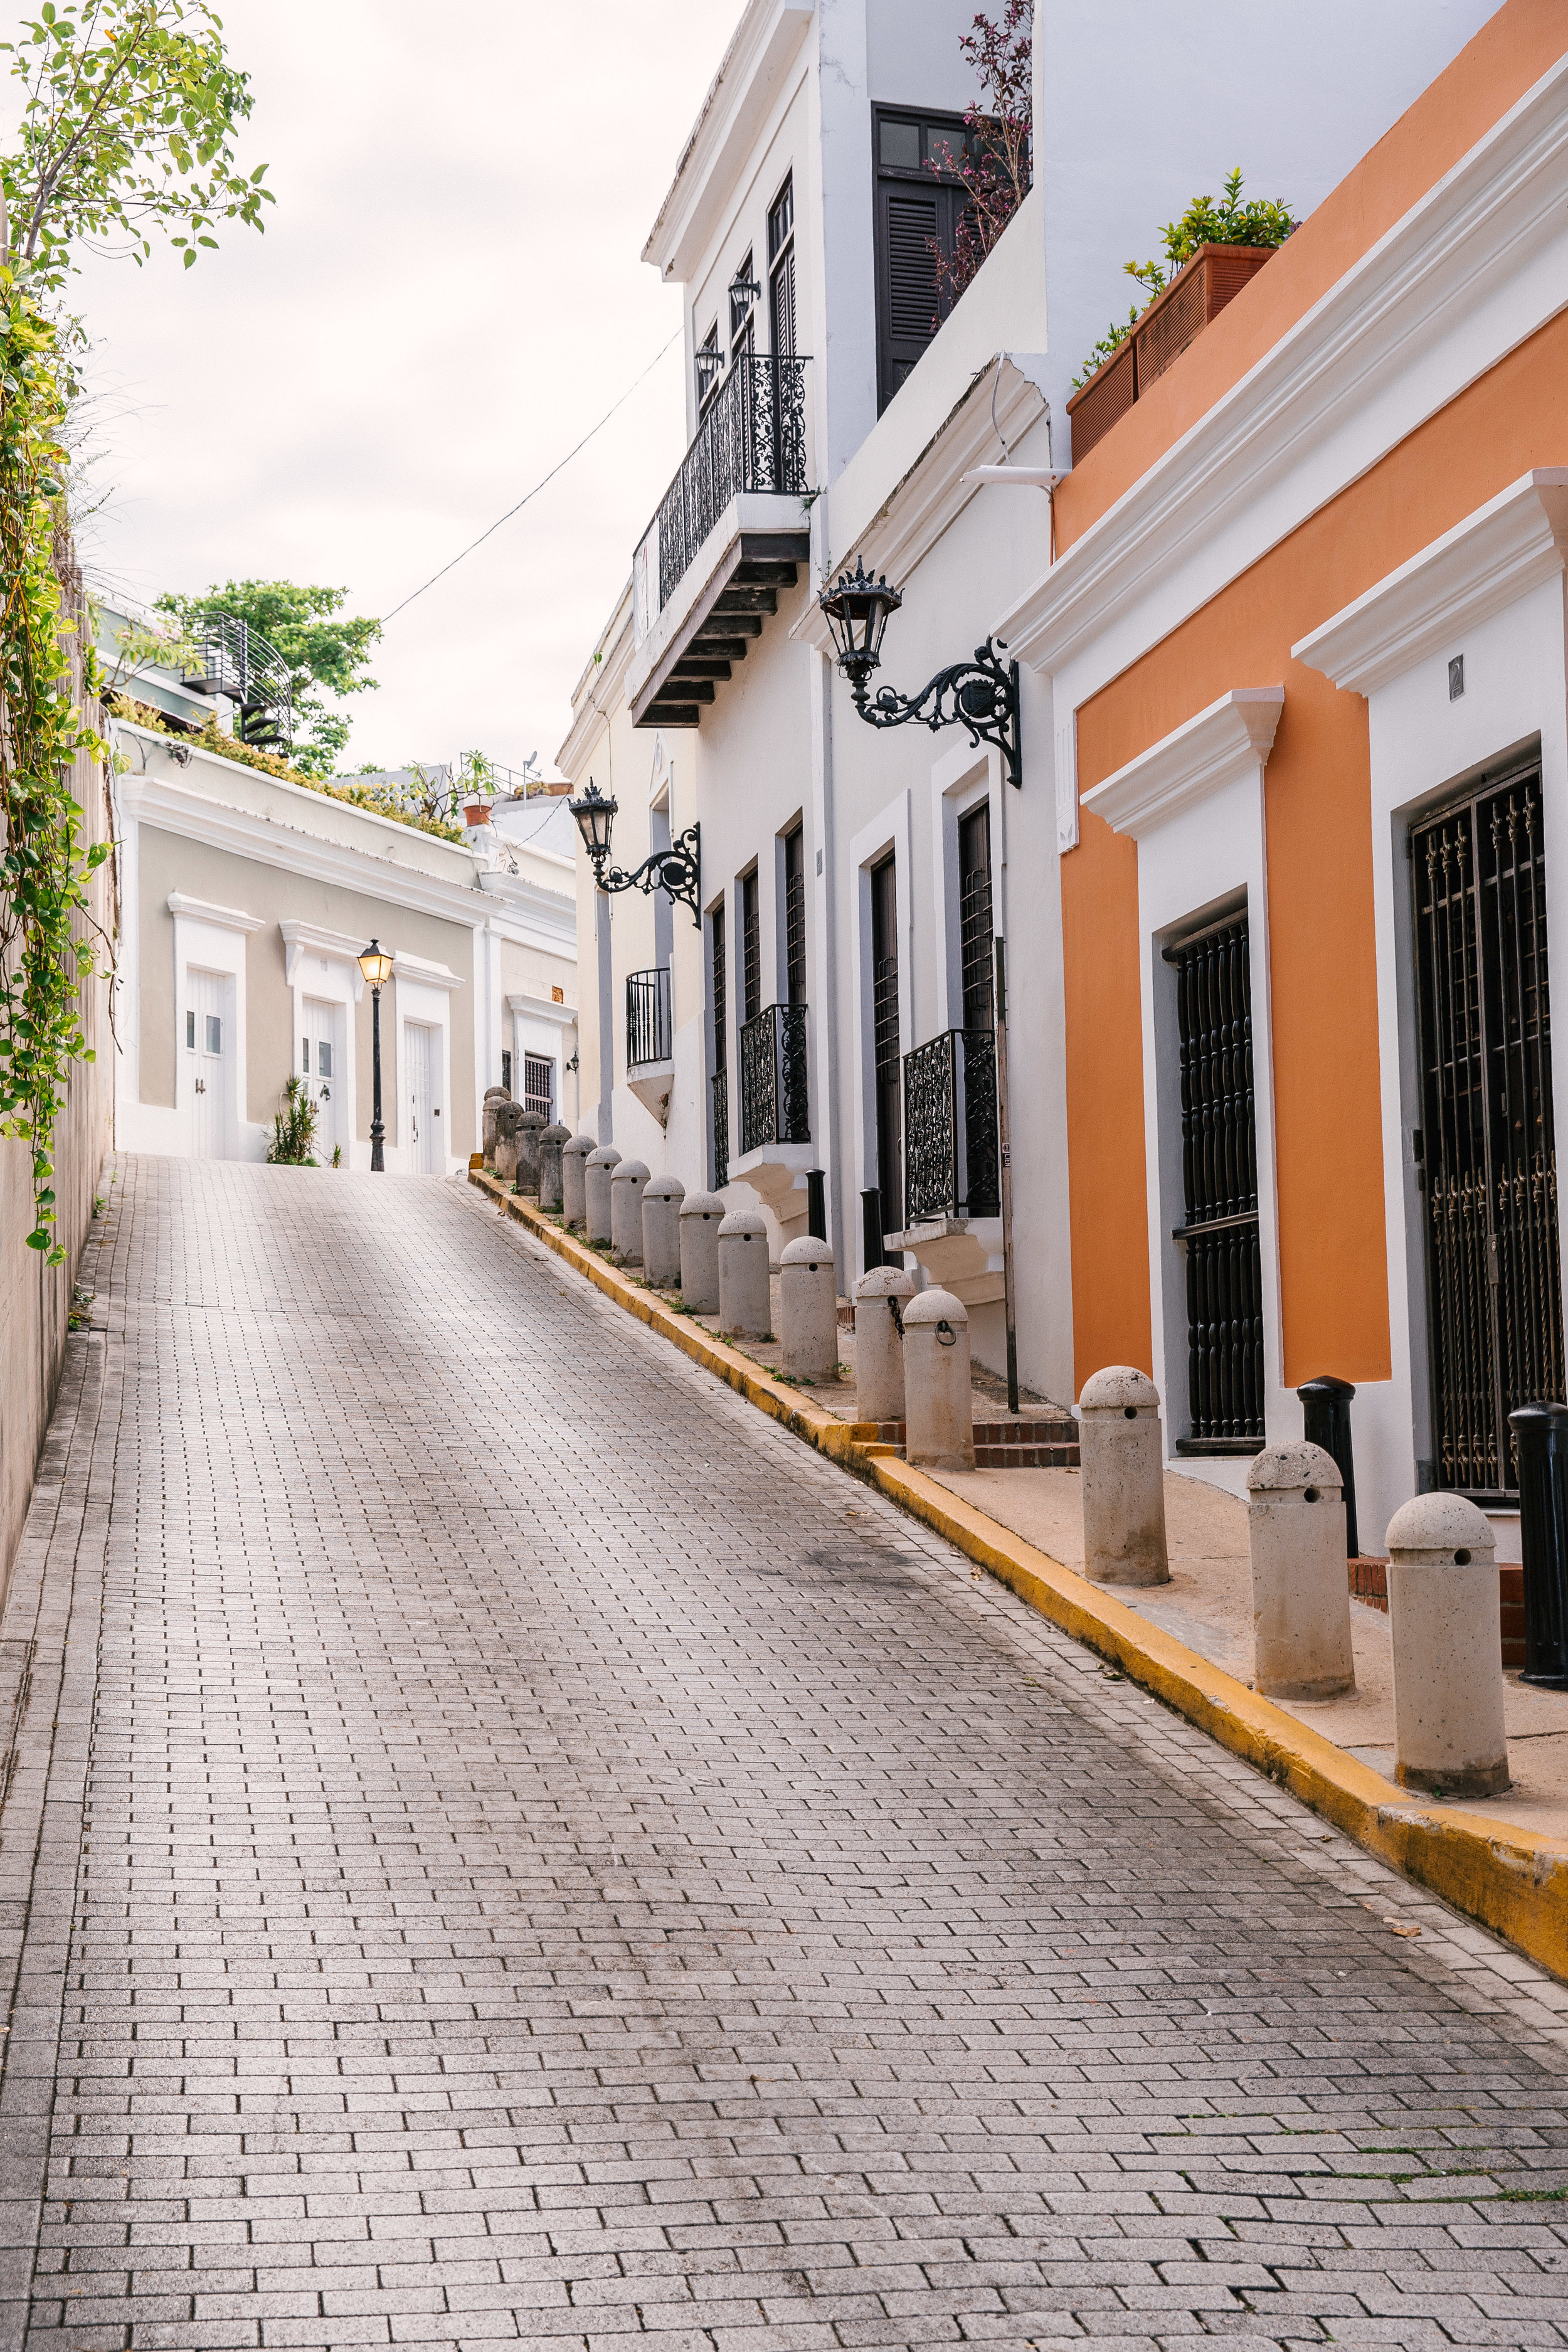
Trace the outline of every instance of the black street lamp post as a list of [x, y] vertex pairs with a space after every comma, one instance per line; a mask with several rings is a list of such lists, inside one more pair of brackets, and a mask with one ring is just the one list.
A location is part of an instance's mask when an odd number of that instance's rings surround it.
[[586, 793], [568, 802], [594, 869], [596, 887], [608, 894], [637, 888], [650, 896], [658, 889], [687, 905], [695, 923], [700, 929], [700, 826], [693, 824], [666, 849], [657, 850], [632, 874], [606, 866], [610, 853], [613, 822], [619, 806], [615, 797], [601, 795], [591, 777]]
[[372, 1148], [371, 1171], [384, 1172], [380, 1025], [380, 988], [391, 975], [394, 959], [390, 953], [381, 950], [374, 937], [369, 948], [356, 959], [364, 980], [371, 984], [373, 998], [373, 1117], [370, 1133]]

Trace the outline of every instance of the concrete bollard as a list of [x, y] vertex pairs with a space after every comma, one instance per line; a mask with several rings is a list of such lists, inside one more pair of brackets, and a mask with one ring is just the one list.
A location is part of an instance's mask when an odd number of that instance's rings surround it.
[[718, 1233], [727, 1213], [727, 1205], [720, 1194], [699, 1192], [686, 1194], [679, 1211], [679, 1275], [683, 1306], [699, 1314], [717, 1313], [720, 1308]]
[[657, 1286], [668, 1287], [679, 1282], [680, 1272], [680, 1214], [686, 1189], [679, 1177], [665, 1175], [650, 1180], [642, 1195], [642, 1259], [647, 1280]]
[[1342, 1488], [1338, 1464], [1323, 1447], [1303, 1441], [1264, 1449], [1247, 1468], [1248, 1532], [1254, 1618], [1256, 1688], [1264, 1696], [1300, 1701], [1326, 1699], [1355, 1689]]
[[723, 1333], [762, 1339], [772, 1336], [770, 1273], [766, 1223], [760, 1211], [735, 1210], [727, 1214], [719, 1224], [717, 1247], [721, 1329]]
[[896, 1423], [905, 1418], [905, 1382], [902, 1307], [914, 1295], [914, 1277], [901, 1268], [882, 1265], [858, 1277], [853, 1288], [858, 1419], [868, 1423]]
[[519, 1122], [517, 1136], [516, 1189], [520, 1192], [538, 1193], [540, 1185], [540, 1139], [546, 1127], [546, 1120], [535, 1110], [524, 1109]]
[[495, 1128], [494, 1166], [497, 1178], [505, 1184], [513, 1183], [516, 1174], [518, 1153], [518, 1133], [522, 1113], [516, 1104], [509, 1101], [497, 1106]]
[[596, 1148], [593, 1139], [585, 1134], [579, 1134], [563, 1146], [562, 1157], [563, 1183], [562, 1208], [563, 1221], [569, 1228], [586, 1226], [585, 1172], [587, 1160]]
[[650, 1173], [645, 1163], [636, 1160], [622, 1160], [613, 1171], [610, 1188], [611, 1245], [617, 1255], [630, 1262], [642, 1263], [642, 1202]]
[[597, 1148], [588, 1156], [584, 1170], [585, 1205], [585, 1234], [590, 1242], [612, 1242], [612, 1182], [614, 1171], [623, 1157], [612, 1144]]
[[1453, 1493], [1428, 1493], [1407, 1502], [1394, 1516], [1386, 1531], [1395, 1724], [1395, 1780], [1402, 1785], [1460, 1798], [1499, 1794], [1510, 1787], [1500, 1645], [1500, 1598], [1492, 1528], [1477, 1505]]
[[563, 1153], [571, 1139], [570, 1131], [563, 1125], [553, 1124], [545, 1128], [540, 1138], [540, 1165], [539, 1204], [542, 1212], [559, 1213], [563, 1207]]
[[787, 1244], [780, 1261], [780, 1337], [783, 1346], [783, 1369], [802, 1379], [835, 1380], [838, 1362], [837, 1268], [825, 1241], [810, 1235]]
[[968, 1312], [957, 1297], [937, 1287], [919, 1293], [902, 1311], [907, 1457], [909, 1464], [952, 1471], [975, 1468]]
[[509, 1090], [499, 1086], [486, 1090], [482, 1108], [481, 1150], [486, 1166], [493, 1166], [497, 1137], [496, 1114], [500, 1105], [512, 1101]]
[[1150, 1378], [1133, 1367], [1115, 1366], [1102, 1369], [1087, 1381], [1079, 1398], [1079, 1436], [1086, 1574], [1094, 1580], [1142, 1587], [1169, 1582], [1164, 1509], [1163, 1443], [1159, 1394]]

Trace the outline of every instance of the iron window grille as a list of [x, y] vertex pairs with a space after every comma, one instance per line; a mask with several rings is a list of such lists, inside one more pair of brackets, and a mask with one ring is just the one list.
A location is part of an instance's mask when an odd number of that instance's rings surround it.
[[523, 1065], [525, 1109], [542, 1114], [549, 1122], [553, 1117], [555, 1066], [552, 1058], [525, 1053]]
[[786, 997], [792, 1006], [805, 1004], [806, 997], [806, 962], [804, 845], [803, 827], [797, 825], [785, 836], [784, 845]]
[[995, 1042], [993, 1031], [946, 1030], [903, 1059], [903, 1135], [905, 1215], [910, 1225], [942, 1217], [993, 1217], [1001, 1214]]
[[808, 361], [802, 356], [742, 352], [715, 382], [690, 446], [639, 545], [637, 562], [650, 603], [656, 580], [658, 604], [645, 617], [650, 627], [731, 501], [741, 493], [767, 493], [800, 497], [806, 491], [805, 373]]
[[1411, 833], [1423, 1123], [1415, 1139], [1422, 1189], [1436, 1483], [1481, 1499], [1517, 1503], [1519, 1480], [1508, 1416], [1519, 1404], [1563, 1399], [1564, 1353], [1552, 1077], [1542, 793], [1535, 765], [1489, 783]]
[[768, 1144], [806, 1143], [810, 1141], [807, 1065], [807, 1016], [805, 1005], [773, 1004], [745, 1024], [740, 1032], [741, 1118], [742, 1155]]
[[742, 1024], [755, 1020], [762, 1008], [762, 976], [760, 923], [760, 897], [758, 877], [754, 868], [741, 880], [742, 961]]
[[713, 1073], [710, 1080], [713, 1160], [713, 1187], [721, 1192], [729, 1182], [729, 1092], [727, 1069], [721, 1068]]
[[960, 940], [963, 1024], [965, 1031], [993, 1031], [994, 1021], [994, 963], [989, 806], [984, 802], [962, 819], [959, 827]]
[[1163, 950], [1174, 971], [1179, 1024], [1184, 1222], [1174, 1233], [1186, 1255], [1189, 1433], [1177, 1439], [1178, 1453], [1238, 1454], [1260, 1452], [1264, 1442], [1264, 1339], [1253, 1074], [1248, 919], [1245, 913], [1222, 919]]
[[668, 968], [661, 967], [629, 974], [626, 982], [626, 1062], [628, 1069], [670, 1061], [672, 1034], [670, 974]]
[[896, 864], [889, 856], [870, 875], [872, 947], [872, 1015], [878, 1176], [884, 1234], [902, 1230], [901, 1067], [900, 1026]]

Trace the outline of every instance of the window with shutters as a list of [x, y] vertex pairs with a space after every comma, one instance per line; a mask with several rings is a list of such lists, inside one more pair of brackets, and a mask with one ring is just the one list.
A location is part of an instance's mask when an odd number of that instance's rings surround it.
[[757, 870], [753, 867], [741, 881], [742, 1023], [750, 1023], [762, 1012], [762, 972], [760, 927], [760, 899]]
[[793, 176], [787, 178], [768, 213], [769, 296], [773, 354], [778, 358], [796, 354], [795, 248], [793, 196]]
[[697, 348], [695, 356], [696, 393], [699, 413], [704, 410], [722, 380], [723, 371], [723, 357], [719, 346], [718, 325], [715, 320]]
[[994, 1026], [994, 944], [989, 805], [984, 801], [962, 818], [959, 824], [960, 935], [963, 1030], [990, 1033]]
[[710, 1082], [711, 1100], [713, 1187], [721, 1191], [728, 1181], [728, 1151], [727, 977], [725, 911], [721, 905], [714, 908], [709, 918], [712, 979], [711, 995], [713, 1027], [712, 1066]]
[[964, 199], [963, 185], [949, 167], [963, 157], [971, 137], [961, 116], [878, 109], [874, 112], [879, 410], [886, 407], [930, 343], [951, 303], [939, 293], [933, 243], [951, 258]]
[[730, 313], [730, 341], [731, 360], [754, 350], [755, 299], [751, 289], [753, 285], [753, 254], [749, 249], [735, 273], [729, 297]]
[[804, 847], [803, 828], [797, 824], [784, 839], [784, 926], [787, 1003], [792, 1006], [804, 1006], [807, 1002]]
[[871, 870], [872, 993], [875, 1118], [881, 1230], [884, 1234], [903, 1229], [901, 1060], [900, 1027], [896, 860], [891, 855]]

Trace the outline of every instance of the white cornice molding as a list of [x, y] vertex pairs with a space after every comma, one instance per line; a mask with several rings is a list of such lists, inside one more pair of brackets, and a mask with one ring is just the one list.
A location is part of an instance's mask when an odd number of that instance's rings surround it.
[[1463, 631], [1508, 605], [1564, 568], [1568, 540], [1568, 467], [1536, 468], [1501, 492], [1292, 647], [1293, 657], [1327, 676], [1337, 686], [1366, 696], [1435, 653], [1454, 649]]
[[574, 693], [572, 726], [555, 755], [555, 765], [575, 783], [598, 731], [609, 726], [612, 715], [622, 707], [624, 681], [635, 647], [631, 589], [629, 578], [605, 633]]
[[1285, 698], [1283, 686], [1231, 691], [1081, 796], [1081, 807], [1101, 817], [1117, 832], [1139, 840], [1181, 812], [1267, 761]]
[[[1237, 517], [1255, 511], [1293, 468], [1310, 474], [1310, 459], [1339, 431], [1359, 427], [1353, 462], [1324, 467], [1321, 479], [1304, 479], [1298, 522], [1502, 354], [1563, 306], [1560, 273], [1525, 283], [1520, 302], [1501, 305], [1497, 350], [1467, 350], [1418, 385], [1419, 398], [1377, 405], [1387, 385], [1421, 353], [1468, 321], [1562, 229], [1568, 201], [1568, 57], [1559, 61], [1056, 562], [996, 623], [996, 632], [1028, 667], [1050, 675], [1093, 645], [1113, 620], [1173, 574]], [[1220, 583], [1204, 577], [1151, 630], [1162, 636]], [[1295, 525], [1287, 515], [1269, 514], [1270, 533], [1256, 553]], [[1120, 646], [1112, 667], [1122, 667], [1129, 653]]]
[[445, 883], [415, 868], [400, 866], [355, 849], [294, 831], [268, 818], [213, 803], [197, 792], [184, 791], [162, 779], [126, 773], [119, 779], [121, 804], [127, 818], [225, 850], [270, 868], [341, 887], [389, 905], [413, 909], [475, 929], [484, 927], [493, 905], [477, 891]]
[[535, 1018], [556, 1024], [563, 1030], [575, 1025], [578, 1018], [578, 1009], [521, 992], [507, 993], [505, 1000], [508, 1009], [515, 1013], [521, 1013]]
[[358, 961], [359, 953], [369, 943], [363, 939], [353, 939], [304, 920], [290, 918], [280, 920], [279, 927], [286, 946], [285, 976], [287, 984], [293, 987], [301, 961], [309, 953], [350, 965], [354, 1002], [362, 999], [364, 982]]
[[394, 952], [393, 971], [395, 979], [450, 992], [467, 985], [466, 982], [444, 964], [413, 956], [401, 950]]
[[[998, 353], [971, 378], [942, 425], [868, 523], [829, 563], [829, 573], [837, 572], [858, 555], [868, 572], [883, 573], [901, 584], [985, 485], [964, 477], [982, 453], [996, 446], [989, 389], [996, 386], [996, 417], [1005, 441], [1019, 440], [1046, 411], [1047, 404], [1037, 383], [1011, 354]], [[815, 596], [810, 597], [790, 633], [822, 651], [832, 642]]]
[[815, 9], [806, 0], [750, 0], [678, 162], [675, 175], [642, 250], [641, 259], [658, 269], [664, 281], [685, 282], [707, 242], [714, 215], [731, 193], [738, 174], [752, 153], [758, 131], [772, 113]]
[[227, 907], [198, 899], [180, 891], [171, 892], [166, 901], [168, 912], [173, 916], [203, 922], [212, 927], [245, 933], [256, 932], [266, 928], [266, 919]]

